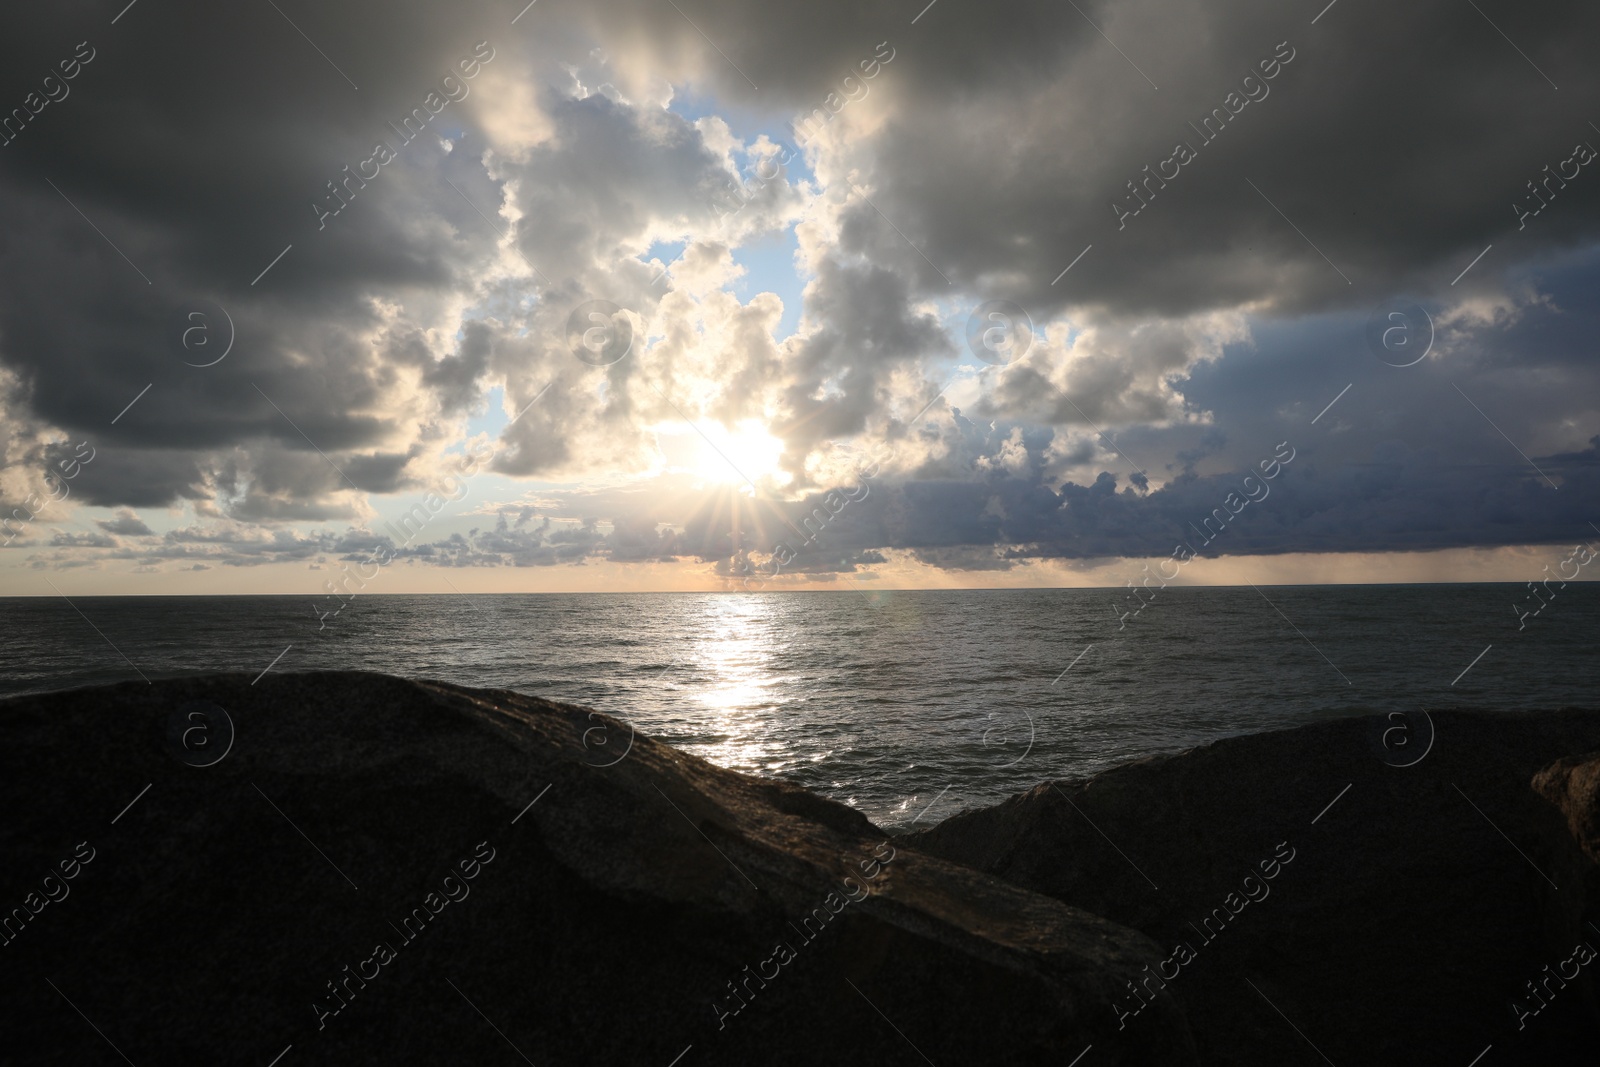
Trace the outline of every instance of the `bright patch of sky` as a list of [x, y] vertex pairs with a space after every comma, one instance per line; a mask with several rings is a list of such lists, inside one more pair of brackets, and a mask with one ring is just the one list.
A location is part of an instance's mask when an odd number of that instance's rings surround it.
[[779, 342], [795, 333], [798, 328], [805, 280], [797, 270], [795, 257], [798, 250], [798, 237], [792, 226], [780, 233], [767, 234], [752, 240], [734, 251], [732, 259], [747, 272], [731, 288], [740, 300], [746, 302], [759, 293], [772, 292], [783, 301], [784, 310], [776, 331]]

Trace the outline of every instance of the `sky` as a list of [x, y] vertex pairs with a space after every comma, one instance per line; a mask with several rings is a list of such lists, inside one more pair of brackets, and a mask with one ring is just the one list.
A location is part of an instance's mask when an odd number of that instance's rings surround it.
[[64, 0], [12, 13], [0, 45], [0, 595], [838, 589], [1120, 585], [1149, 578], [1192, 584], [1540, 580], [1600, 538], [1600, 170], [1599, 7], [1573, 2], [1304, 0], [735, 3], [731, 0], [379, 2]]

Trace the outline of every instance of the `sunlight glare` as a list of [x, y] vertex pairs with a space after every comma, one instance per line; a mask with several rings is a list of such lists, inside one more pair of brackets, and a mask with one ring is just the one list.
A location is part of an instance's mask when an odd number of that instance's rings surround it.
[[693, 427], [684, 426], [676, 442], [662, 442], [674, 466], [686, 471], [704, 482], [727, 485], [743, 485], [747, 478], [759, 485], [781, 485], [790, 481], [790, 476], [779, 467], [785, 444], [756, 419], [741, 420], [732, 430], [718, 422], [707, 420], [700, 423], [698, 431]]

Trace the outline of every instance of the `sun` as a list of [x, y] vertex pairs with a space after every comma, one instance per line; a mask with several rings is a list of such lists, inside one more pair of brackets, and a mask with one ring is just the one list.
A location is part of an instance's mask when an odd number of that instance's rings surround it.
[[780, 466], [785, 444], [758, 419], [744, 419], [731, 428], [713, 420], [704, 420], [692, 426], [681, 424], [674, 427], [662, 427], [658, 438], [671, 466], [686, 472], [702, 482], [724, 485], [778, 486], [788, 482], [790, 477]]

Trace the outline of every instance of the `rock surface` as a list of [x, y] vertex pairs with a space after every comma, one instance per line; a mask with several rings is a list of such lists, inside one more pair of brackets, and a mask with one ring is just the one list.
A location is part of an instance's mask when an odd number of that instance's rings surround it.
[[0, 701], [0, 844], [4, 857], [0, 1059], [9, 1064], [303, 1063], [766, 1064], [1068, 1064], [1092, 1045], [1086, 1065], [1195, 1063], [1193, 1044], [1180, 1005], [1165, 1000], [1120, 1032], [1113, 1001], [1161, 952], [1149, 937], [1065, 903], [891, 841], [855, 811], [797, 788], [717, 769], [589, 710], [518, 695], [354, 673], [216, 676], [83, 690]]
[[1050, 782], [988, 809], [961, 814], [896, 842], [963, 863], [1142, 931], [1164, 946], [1147, 1011], [1131, 993], [1120, 1004], [1129, 1031], [1152, 1024], [1151, 1012], [1171, 999], [1184, 1008], [1204, 1064], [1470, 1063], [1492, 1044], [1483, 1064], [1592, 1062], [1600, 1039], [1600, 964], [1581, 957], [1600, 946], [1596, 861], [1600, 856], [1600, 757], [1568, 758], [1600, 749], [1600, 712], [1563, 711], [1512, 715], [1454, 712], [1325, 722], [1287, 731], [1227, 739], [1180, 755], [1139, 761], [1084, 780]]
[[1585, 755], [1565, 757], [1540, 771], [1533, 781], [1534, 788], [1561, 811], [1566, 818], [1569, 831], [1582, 849], [1592, 859], [1600, 861], [1600, 752], [1593, 752]]

